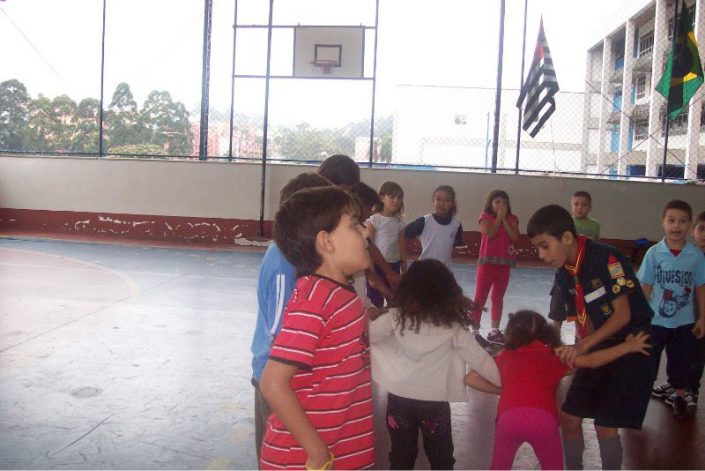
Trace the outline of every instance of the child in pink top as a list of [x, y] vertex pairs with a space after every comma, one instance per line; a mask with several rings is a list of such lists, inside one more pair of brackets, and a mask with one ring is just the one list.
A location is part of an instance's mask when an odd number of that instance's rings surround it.
[[[471, 316], [475, 330], [479, 329], [482, 310], [484, 309], [490, 289], [492, 289], [491, 330], [487, 338], [491, 344], [504, 345], [504, 338], [502, 333], [499, 329], [503, 306], [503, 298], [509, 283], [510, 268], [516, 264], [512, 245], [517, 239], [519, 234], [517, 217], [512, 214], [508, 194], [502, 190], [493, 190], [488, 196], [484, 209], [479, 218], [481, 241], [477, 264], [474, 309]], [[479, 342], [484, 343], [482, 338], [475, 332]]]
[[[565, 375], [571, 373], [571, 369], [562, 363], [554, 351], [559, 352], [562, 347], [559, 335], [543, 316], [533, 311], [524, 310], [510, 315], [506, 331], [506, 349], [495, 358], [499, 370], [502, 385], [501, 389], [490, 384], [475, 371], [466, 376], [466, 384], [481, 390], [500, 394], [496, 420], [494, 448], [491, 469], [511, 469], [517, 449], [524, 442], [528, 442], [536, 454], [542, 469], [564, 469], [563, 457], [556, 401], [556, 395], [559, 383]], [[621, 344], [589, 354], [576, 357], [574, 366], [593, 368], [601, 366], [627, 354], [637, 352], [648, 355], [647, 334], [641, 332], [635, 335], [630, 335]]]

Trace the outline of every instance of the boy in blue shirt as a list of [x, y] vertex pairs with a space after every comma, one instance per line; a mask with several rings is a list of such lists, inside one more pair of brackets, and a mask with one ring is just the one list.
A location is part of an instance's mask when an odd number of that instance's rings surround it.
[[[271, 413], [271, 409], [260, 392], [259, 383], [265, 365], [268, 359], [274, 339], [281, 329], [283, 312], [296, 282], [296, 269], [284, 256], [277, 245], [273, 242], [269, 246], [262, 261], [258, 278], [257, 296], [258, 300], [258, 312], [255, 330], [251, 347], [253, 376], [252, 383], [255, 388], [255, 434], [257, 455], [259, 459], [267, 419]], [[314, 173], [309, 172], [301, 174], [294, 178], [280, 191], [280, 204], [300, 189], [327, 186], [332, 186], [326, 178]]]
[[[668, 378], [674, 394], [672, 398], [673, 415], [677, 419], [684, 419], [695, 406], [695, 401], [688, 389], [692, 384], [692, 365], [696, 352], [696, 340], [705, 336], [705, 260], [700, 249], [687, 240], [692, 220], [692, 210], [688, 203], [675, 199], [665, 205], [661, 223], [666, 237], [649, 249], [637, 274], [646, 297], [655, 314], [652, 320], [652, 344], [653, 376], [657, 376], [662, 350], [666, 349]], [[651, 394], [659, 395], [663, 386], [657, 386]], [[700, 312], [694, 313], [694, 302], [697, 298]]]

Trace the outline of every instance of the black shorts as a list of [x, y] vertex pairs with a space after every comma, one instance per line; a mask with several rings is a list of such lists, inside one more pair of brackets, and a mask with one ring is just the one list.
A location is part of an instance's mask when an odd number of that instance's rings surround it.
[[641, 429], [650, 398], [653, 381], [650, 358], [640, 353], [631, 353], [599, 368], [579, 368], [575, 374], [562, 407], [563, 411], [574, 416], [594, 419], [597, 426], [612, 428], [624, 428]]

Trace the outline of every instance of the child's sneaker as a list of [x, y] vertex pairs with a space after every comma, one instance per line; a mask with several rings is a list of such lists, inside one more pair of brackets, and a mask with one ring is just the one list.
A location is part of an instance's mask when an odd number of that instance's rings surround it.
[[477, 342], [482, 348], [486, 350], [492, 346], [479, 332], [474, 334], [474, 336]]
[[681, 420], [686, 418], [687, 416], [688, 407], [687, 402], [684, 396], [675, 396], [673, 399], [673, 415], [676, 420]]
[[675, 394], [674, 388], [666, 381], [654, 387], [652, 391], [652, 396], [656, 398], [666, 399], [666, 402], [672, 405], [673, 403], [669, 401], [671, 395]]
[[502, 346], [505, 344], [505, 340], [504, 336], [501, 331], [497, 330], [491, 330], [487, 337], [487, 341], [493, 344]]
[[689, 411], [694, 410], [697, 406], [697, 397], [693, 392], [692, 390], [688, 389], [686, 392], [685, 396], [684, 396], [686, 401], [687, 407]]

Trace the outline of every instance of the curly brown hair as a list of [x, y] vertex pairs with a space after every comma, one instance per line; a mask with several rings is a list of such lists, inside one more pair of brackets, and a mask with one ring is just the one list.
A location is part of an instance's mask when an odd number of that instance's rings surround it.
[[562, 343], [559, 335], [555, 328], [548, 323], [545, 317], [535, 311], [527, 310], [521, 310], [517, 312], [509, 314], [509, 320], [504, 332], [506, 341], [505, 344], [505, 349], [510, 350], [515, 350], [536, 340], [540, 341], [551, 348], [558, 348]]
[[390, 307], [398, 307], [400, 311], [400, 322], [402, 334], [408, 323], [408, 329], [418, 332], [422, 322], [430, 322], [437, 326], [443, 325], [449, 327], [457, 323], [464, 327], [468, 327], [471, 323], [468, 314], [473, 306], [472, 301], [464, 295], [453, 275], [446, 265], [434, 258], [415, 261], [401, 279], [394, 298], [390, 303]]

